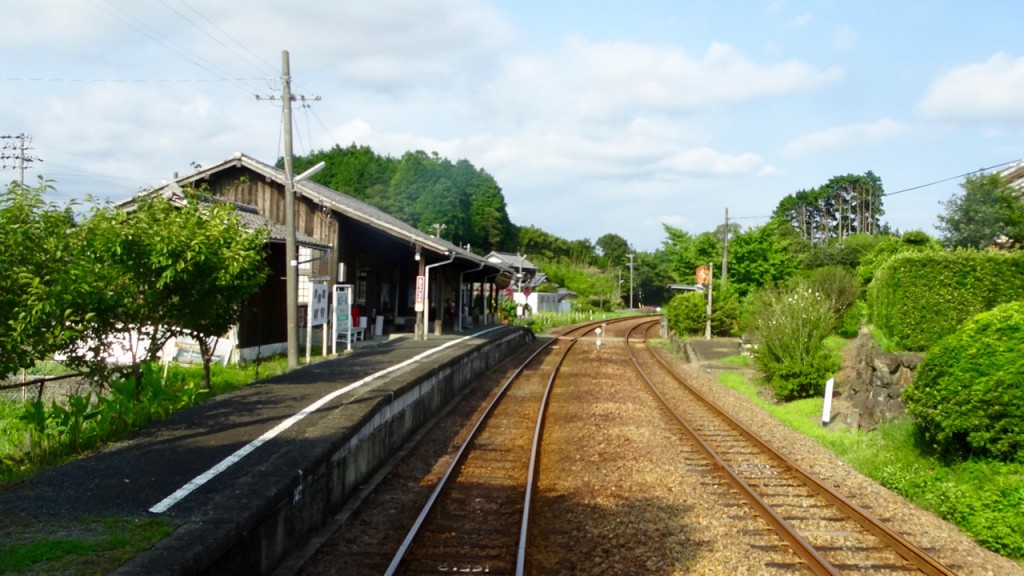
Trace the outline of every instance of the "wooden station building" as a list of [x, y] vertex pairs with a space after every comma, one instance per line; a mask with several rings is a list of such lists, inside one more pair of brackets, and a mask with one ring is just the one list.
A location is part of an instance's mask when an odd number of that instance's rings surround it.
[[[302, 324], [314, 282], [351, 285], [354, 325], [362, 317], [368, 338], [396, 332], [413, 332], [421, 337], [444, 330], [461, 331], [469, 319], [463, 315], [474, 295], [485, 295], [484, 301], [494, 301], [500, 289], [507, 286], [515, 273], [502, 263], [490, 261], [448, 241], [419, 230], [358, 199], [310, 181], [294, 181], [299, 277], [298, 312]], [[211, 197], [235, 204], [242, 220], [251, 226], [269, 228], [268, 264], [271, 271], [263, 288], [253, 299], [233, 336], [231, 357], [246, 360], [287, 350], [286, 266], [290, 260], [285, 253], [285, 172], [239, 152], [218, 164], [198, 170], [143, 194], [161, 194], [170, 198], [185, 188], [204, 188]], [[428, 279], [426, 317], [415, 310], [417, 277]], [[493, 322], [493, 315], [486, 309], [477, 322]], [[453, 319], [445, 316], [446, 306], [457, 311]]]

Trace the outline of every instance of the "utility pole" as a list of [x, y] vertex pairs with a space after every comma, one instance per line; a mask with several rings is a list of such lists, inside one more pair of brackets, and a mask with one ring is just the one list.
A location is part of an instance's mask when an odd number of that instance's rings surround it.
[[284, 135], [285, 198], [286, 210], [286, 236], [287, 270], [286, 276], [287, 320], [287, 352], [289, 369], [298, 367], [298, 255], [296, 243], [296, 234], [292, 131], [290, 78], [290, 65], [289, 54], [286, 49], [282, 54], [282, 96]]
[[[286, 269], [287, 345], [288, 367], [293, 368], [298, 366], [299, 353], [298, 346], [298, 255], [296, 237], [294, 177], [293, 167], [292, 124], [292, 101], [297, 99], [305, 102], [307, 98], [303, 96], [294, 97], [291, 93], [290, 61], [288, 50], [283, 50], [282, 55], [282, 93], [280, 97], [282, 102], [284, 150], [285, 184]], [[275, 96], [263, 97], [257, 95], [256, 100], [277, 100]], [[317, 96], [308, 99], [317, 100], [321, 99]]]
[[727, 282], [727, 268], [728, 246], [730, 230], [729, 229], [729, 220], [728, 209], [726, 206], [725, 211], [725, 225], [724, 230], [723, 253], [721, 277], [722, 279], [722, 288], [725, 289]]
[[629, 253], [628, 256], [630, 260], [629, 265], [630, 272], [629, 309], [631, 312], [633, 309], [633, 295], [634, 277], [633, 273], [635, 253]]
[[[36, 161], [41, 162], [41, 159], [29, 153], [31, 141], [31, 136], [24, 133], [14, 135], [0, 135], [0, 139], [5, 140], [0, 153], [0, 161], [2, 161], [2, 169], [10, 169], [17, 168], [19, 171], [19, 181], [23, 186], [25, 183], [24, 175], [26, 165]], [[8, 161], [12, 161], [16, 163], [8, 164]]]
[[708, 267], [709, 272], [708, 281], [708, 287], [706, 305], [706, 315], [705, 338], [710, 341], [712, 334], [711, 326], [712, 306], [713, 280], [713, 263], [709, 262]]

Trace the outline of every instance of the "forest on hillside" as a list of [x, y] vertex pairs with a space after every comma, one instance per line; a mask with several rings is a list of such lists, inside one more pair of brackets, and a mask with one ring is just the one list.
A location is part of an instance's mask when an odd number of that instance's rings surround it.
[[294, 169], [297, 174], [322, 161], [326, 167], [311, 178], [318, 183], [371, 204], [423, 231], [436, 235], [480, 254], [492, 251], [516, 251], [519, 231], [510, 221], [501, 188], [491, 175], [464, 159], [453, 162], [434, 153], [428, 154], [422, 151], [407, 152], [399, 158], [377, 154], [370, 147], [353, 145], [343, 148], [339, 146], [294, 158]]

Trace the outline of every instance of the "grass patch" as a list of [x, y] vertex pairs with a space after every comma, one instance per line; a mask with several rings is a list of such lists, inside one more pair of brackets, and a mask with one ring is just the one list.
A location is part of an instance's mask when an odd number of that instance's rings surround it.
[[728, 357], [715, 361], [719, 363], [733, 366], [744, 367], [748, 367], [753, 365], [753, 361], [750, 356], [741, 354]]
[[874, 431], [852, 431], [841, 426], [821, 427], [822, 398], [813, 398], [778, 404], [767, 401], [760, 394], [759, 384], [748, 373], [729, 371], [716, 375], [723, 385], [737, 391], [785, 425], [817, 441], [863, 474], [918, 505], [955, 524], [986, 547], [1008, 558], [1024, 562], [1024, 464], [982, 460], [948, 463], [931, 453], [908, 417], [882, 424]]
[[[173, 525], [164, 519], [88, 519], [69, 524], [63, 521], [60, 526], [47, 527], [33, 524], [30, 534], [17, 534], [18, 528], [7, 526], [3, 531], [4, 541], [0, 545], [0, 573], [65, 574], [105, 574], [168, 535], [173, 529]], [[49, 536], [40, 536], [45, 531]]]

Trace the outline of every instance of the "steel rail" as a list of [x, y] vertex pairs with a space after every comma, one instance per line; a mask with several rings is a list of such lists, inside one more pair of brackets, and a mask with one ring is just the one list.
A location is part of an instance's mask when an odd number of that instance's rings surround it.
[[[859, 506], [833, 490], [819, 479], [773, 448], [748, 428], [733, 418], [703, 394], [689, 385], [669, 364], [666, 360], [647, 346], [646, 333], [643, 344], [671, 377], [710, 409], [722, 417], [735, 429], [782, 465], [790, 470], [814, 492], [828, 501], [865, 530], [893, 549], [898, 555], [922, 572], [931, 576], [954, 576], [955, 574], [932, 557]], [[630, 347], [630, 356], [638, 370], [658, 397], [675, 416], [679, 418], [675, 410], [671, 408], [640, 368], [639, 364]], [[723, 463], [719, 465], [741, 484], [750, 487]], [[691, 434], [695, 433], [684, 422], [684, 425]], [[803, 538], [797, 535], [800, 541], [810, 546]], [[793, 530], [784, 522], [787, 530]], [[715, 456], [716, 463], [721, 461]], [[819, 556], [815, 550], [814, 556]], [[803, 557], [804, 553], [798, 552]]]
[[538, 415], [531, 450], [524, 501], [524, 505], [516, 556], [516, 575], [523, 575], [525, 563], [525, 546], [534, 481], [538, 470], [537, 464], [544, 417], [550, 392], [557, 374], [568, 353], [582, 335], [603, 324], [619, 322], [627, 319], [613, 319], [605, 321], [593, 321], [573, 328], [563, 335], [551, 339], [531, 354], [513, 373], [502, 386], [473, 426], [435, 487], [393, 558], [385, 573], [386, 576], [394, 576], [402, 565], [413, 544], [420, 535], [421, 530], [427, 518], [434, 509], [443, 493], [464, 462], [476, 437], [512, 385], [538, 356], [557, 341], [569, 341], [568, 345], [557, 362], [547, 383]]
[[632, 348], [628, 345], [634, 331], [642, 327], [648, 330], [653, 323], [637, 325], [627, 336], [627, 348], [632, 362], [638, 373], [665, 408], [670, 413], [705, 454], [755, 510], [805, 563], [812, 572], [817, 575], [837, 576], [842, 574], [824, 558], [769, 505], [721, 458], [713, 448], [706, 443], [697, 431], [693, 429], [683, 416], [676, 411], [642, 369]]

